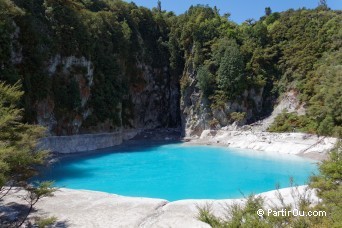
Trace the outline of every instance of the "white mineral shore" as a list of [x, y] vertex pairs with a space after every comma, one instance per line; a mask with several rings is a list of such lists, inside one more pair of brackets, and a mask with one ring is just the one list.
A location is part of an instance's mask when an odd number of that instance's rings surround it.
[[196, 144], [217, 145], [235, 148], [256, 150], [257, 151], [269, 152], [275, 155], [293, 154], [317, 160], [322, 160], [326, 158], [327, 154], [336, 144], [338, 138], [320, 136], [303, 133], [275, 133], [255, 131], [239, 131], [217, 130], [204, 130], [199, 138], [188, 138], [186, 144]]
[[[42, 216], [47, 217], [54, 216], [58, 218], [59, 227], [78, 227], [87, 228], [102, 227], [106, 228], [111, 227], [175, 227], [179, 228], [206, 227], [211, 227], [207, 224], [202, 222], [197, 219], [199, 207], [209, 206], [214, 214], [218, 216], [225, 216], [227, 205], [238, 204], [243, 204], [246, 199], [207, 200], [183, 200], [171, 202], [161, 199], [126, 197], [107, 193], [83, 190], [60, 189], [51, 197], [42, 199], [36, 206], [37, 211], [32, 216]], [[308, 186], [300, 186], [296, 188], [287, 188], [276, 191], [271, 191], [260, 194], [265, 200], [265, 205], [267, 209], [276, 205], [281, 206], [277, 196], [278, 192], [283, 196], [285, 203], [294, 205], [294, 200], [300, 194], [306, 194], [314, 205], [320, 200], [316, 196], [314, 190], [306, 188]], [[23, 203], [21, 198], [26, 192], [20, 191], [6, 198], [4, 203]]]
[[[186, 228], [197, 227], [210, 227], [209, 225], [200, 221], [196, 218], [198, 214], [198, 207], [203, 207], [210, 204], [212, 212], [216, 215], [221, 217], [225, 215], [227, 205], [231, 205], [236, 203], [243, 204], [246, 199], [204, 200], [183, 200], [171, 202], [161, 199], [127, 197], [100, 192], [81, 190], [61, 189], [55, 193], [53, 197], [43, 199], [36, 205], [37, 211], [34, 215], [46, 217], [54, 216], [58, 218], [59, 227], [101, 227], [174, 227]], [[277, 156], [287, 156], [287, 154], [293, 154], [312, 158], [317, 160], [321, 160], [325, 158], [328, 151], [332, 149], [337, 142], [337, 138], [321, 137], [314, 135], [299, 133], [276, 133], [245, 131], [210, 130], [205, 130], [199, 138], [194, 138], [186, 139], [186, 144], [205, 144], [225, 146], [236, 148], [258, 150], [262, 153], [268, 153]], [[292, 188], [288, 188], [258, 194], [265, 199], [265, 207], [281, 206], [276, 194], [280, 192], [286, 203], [294, 204], [294, 199], [298, 199], [298, 194], [306, 194], [310, 198], [312, 203], [316, 203], [320, 200], [316, 196], [315, 191], [310, 189], [308, 191], [306, 186], [301, 186], [296, 189]], [[24, 203], [19, 196], [26, 192], [21, 191], [9, 197], [6, 197], [4, 202], [0, 202], [2, 204]], [[2, 212], [0, 204], [0, 217]]]

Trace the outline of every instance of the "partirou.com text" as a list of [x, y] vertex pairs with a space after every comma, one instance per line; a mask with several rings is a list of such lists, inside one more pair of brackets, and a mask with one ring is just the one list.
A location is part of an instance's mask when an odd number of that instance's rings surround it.
[[312, 217], [323, 217], [327, 215], [325, 211], [301, 211], [297, 209], [288, 210], [286, 209], [277, 210], [269, 209], [265, 210], [263, 209], [259, 209], [257, 212], [258, 215], [261, 216], [265, 215], [270, 216], [277, 216], [275, 217], [282, 216], [282, 217], [289, 216], [295, 216]]

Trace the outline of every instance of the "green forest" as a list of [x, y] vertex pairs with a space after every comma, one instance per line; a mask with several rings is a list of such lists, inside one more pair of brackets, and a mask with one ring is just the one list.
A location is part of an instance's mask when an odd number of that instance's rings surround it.
[[[341, 11], [330, 10], [327, 6], [322, 5], [313, 10], [303, 9], [274, 12], [268, 7], [265, 11], [265, 15], [258, 20], [247, 20], [239, 25], [231, 21], [228, 14], [221, 15], [216, 8], [200, 5], [190, 7], [184, 14], [176, 15], [157, 7], [151, 10], [121, 1], [91, 0], [41, 0], [33, 1], [13, 0], [0, 0], [0, 79], [10, 84], [20, 81], [25, 92], [24, 99], [20, 102], [25, 111], [24, 120], [35, 124], [37, 114], [36, 103], [49, 97], [54, 104], [54, 110], [57, 120], [67, 121], [82, 113], [81, 99], [82, 91], [72, 74], [81, 74], [86, 70], [82, 66], [71, 69], [69, 75], [63, 74], [63, 70], [57, 67], [52, 76], [47, 71], [48, 60], [56, 55], [84, 57], [92, 62], [94, 70], [94, 76], [89, 105], [94, 110], [84, 122], [84, 126], [91, 126], [109, 120], [117, 127], [128, 126], [126, 119], [133, 114], [127, 96], [132, 88], [144, 87], [147, 82], [142, 79], [137, 64], [144, 63], [155, 69], [167, 67], [171, 80], [179, 82], [181, 96], [185, 97], [192, 78], [195, 78], [195, 86], [208, 109], [218, 108], [228, 101], [240, 101], [245, 90], [262, 91], [262, 106], [258, 109], [251, 99], [247, 97], [246, 104], [253, 112], [253, 116], [249, 118], [249, 123], [258, 120], [268, 115], [272, 110], [277, 99], [286, 91], [294, 91], [306, 109], [305, 115], [283, 112], [269, 130], [277, 132], [296, 131], [315, 133], [322, 135], [340, 135], [342, 131], [342, 95], [341, 55], [342, 18]], [[235, 113], [229, 117], [244, 118], [245, 113]], [[127, 106], [119, 110], [118, 103]]]
[[[267, 131], [274, 132], [303, 132], [326, 136], [342, 137], [342, 11], [329, 9], [327, 5], [323, 4], [314, 9], [292, 9], [282, 12], [274, 12], [269, 8], [265, 8], [265, 15], [258, 20], [248, 19], [240, 24], [232, 22], [229, 13], [221, 14], [218, 9], [203, 5], [192, 6], [184, 13], [179, 15], [166, 11], [156, 4], [156, 8], [149, 9], [119, 0], [0, 0], [0, 201], [7, 193], [5, 186], [22, 186], [30, 193], [29, 214], [38, 200], [53, 193], [52, 183], [46, 182], [34, 188], [27, 181], [37, 174], [37, 167], [43, 164], [48, 155], [46, 150], [36, 150], [38, 141], [47, 132], [51, 135], [71, 135], [81, 133], [104, 132], [142, 127], [151, 128], [183, 127], [185, 110], [192, 109], [191, 114], [204, 114], [210, 128], [222, 127], [236, 122], [251, 124], [269, 116], [283, 95], [290, 91], [295, 94], [305, 109], [305, 113], [283, 111]], [[256, 217], [255, 210], [262, 205], [262, 200], [250, 198], [245, 208], [236, 208], [232, 215], [233, 220], [223, 221], [213, 216], [210, 211], [202, 210], [199, 218], [215, 227], [341, 227], [341, 143], [330, 154], [330, 158], [320, 165], [320, 173], [312, 178], [310, 186], [318, 189], [318, 196], [323, 200], [315, 208], [328, 211], [329, 216], [321, 220], [264, 218]], [[227, 113], [223, 111], [228, 104], [236, 104], [236, 109]], [[306, 201], [300, 205], [303, 210], [310, 209]], [[224, 113], [224, 121], [216, 119], [218, 113]], [[155, 111], [151, 114], [144, 109], [147, 105]], [[145, 116], [151, 115], [156, 119], [145, 121]], [[25, 222], [26, 216], [19, 226]], [[142, 120], [137, 117], [144, 115]]]

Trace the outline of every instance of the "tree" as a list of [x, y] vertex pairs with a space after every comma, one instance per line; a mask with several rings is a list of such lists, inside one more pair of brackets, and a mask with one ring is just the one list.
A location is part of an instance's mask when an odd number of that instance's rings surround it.
[[318, 130], [317, 130], [320, 135], [331, 135], [333, 131], [334, 127], [334, 121], [333, 119], [329, 114], [320, 124], [318, 128]]
[[2, 82], [0, 82], [0, 166], [0, 200], [13, 192], [11, 188], [18, 187], [24, 188], [28, 193], [25, 199], [29, 205], [27, 212], [13, 225], [16, 227], [21, 226], [25, 221], [32, 210], [34, 205], [43, 197], [51, 195], [54, 189], [50, 188], [51, 184], [50, 182], [41, 183], [38, 187], [32, 186], [27, 181], [37, 173], [36, 166], [44, 163], [44, 159], [47, 155], [47, 151], [41, 150], [37, 150], [38, 139], [44, 135], [44, 128], [39, 126], [26, 124], [21, 122], [22, 116], [22, 110], [16, 107], [23, 94], [19, 89], [20, 87], [18, 83], [12, 86], [9, 86]]
[[241, 94], [244, 86], [243, 84], [244, 80], [244, 73], [243, 71], [245, 67], [244, 66], [243, 58], [237, 45], [235, 44], [230, 45], [232, 46], [228, 46], [220, 63], [220, 66], [218, 70], [218, 85], [219, 89], [223, 91], [228, 98], [232, 98], [236, 95]]
[[252, 18], [248, 18], [250, 19], [246, 19], [245, 22], [246, 23], [249, 25], [254, 25], [256, 23], [254, 19]]
[[272, 11], [270, 7], [266, 7], [265, 10], [265, 15], [268, 16], [272, 13]]
[[327, 0], [319, 0], [318, 7], [322, 9], [328, 9]]
[[214, 75], [211, 74], [207, 68], [208, 67], [202, 66], [198, 69], [197, 76], [197, 77], [199, 85], [200, 88], [203, 93], [204, 96], [208, 98], [213, 92], [215, 84], [215, 80]]
[[161, 5], [161, 1], [159, 0], [158, 0], [157, 5], [157, 11], [160, 12], [162, 11]]

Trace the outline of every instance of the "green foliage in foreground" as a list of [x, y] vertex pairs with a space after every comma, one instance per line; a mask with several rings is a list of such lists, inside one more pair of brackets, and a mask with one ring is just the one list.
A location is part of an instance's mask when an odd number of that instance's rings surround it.
[[329, 216], [326, 219], [329, 227], [342, 227], [342, 178], [342, 143], [340, 142], [336, 148], [331, 152], [329, 160], [323, 161], [319, 168], [320, 174], [312, 177], [311, 181], [310, 186], [318, 189], [318, 196], [322, 199], [322, 203], [317, 206], [321, 210], [326, 210]]
[[4, 214], [0, 216], [0, 226], [3, 227], [11, 226], [18, 227], [24, 224], [36, 203], [43, 197], [51, 196], [54, 190], [51, 186], [53, 184], [49, 182], [41, 183], [36, 187], [29, 184], [28, 180], [35, 175], [37, 166], [42, 164], [47, 155], [47, 151], [37, 150], [38, 139], [42, 137], [44, 133], [44, 129], [40, 126], [21, 123], [23, 110], [16, 108], [23, 94], [20, 90], [20, 85], [17, 83], [11, 87], [0, 81], [0, 168], [0, 202], [5, 197], [12, 194], [11, 189], [15, 187], [23, 188], [28, 192], [24, 199], [27, 203], [28, 209], [16, 221], [9, 223], [2, 221]]
[[[311, 202], [307, 190], [303, 193], [299, 193], [295, 187], [291, 194], [295, 201], [295, 205], [298, 210], [306, 212], [311, 211], [325, 211], [327, 216], [292, 216], [276, 216], [273, 214], [268, 214], [264, 204], [264, 199], [260, 197], [252, 196], [247, 197], [245, 205], [236, 204], [226, 207], [226, 218], [221, 218], [217, 217], [213, 214], [209, 205], [199, 208], [199, 212], [198, 219], [210, 225], [215, 228], [234, 228], [239, 227], [243, 228], [256, 227], [263, 227], [267, 228], [278, 227], [314, 227], [318, 228], [325, 227], [342, 227], [342, 152], [342, 144], [340, 143], [330, 152], [330, 156], [328, 160], [323, 161], [319, 168], [320, 174], [311, 178], [310, 187], [317, 189], [318, 196], [323, 200], [315, 205], [311, 205], [318, 202]], [[281, 206], [270, 208], [274, 211], [286, 210], [290, 211], [292, 206], [285, 203], [281, 194], [278, 191], [278, 199]], [[257, 211], [262, 208], [266, 213], [262, 216], [258, 216]]]
[[21, 122], [23, 111], [17, 108], [18, 103], [23, 93], [19, 89], [19, 85], [9, 86], [6, 85], [2, 82], [0, 82], [0, 161], [0, 189], [9, 184], [12, 185], [17, 185], [25, 182], [36, 173], [34, 167], [36, 165], [42, 164], [43, 160], [46, 156], [46, 151], [36, 151], [37, 140], [43, 136], [44, 130], [41, 126], [25, 124]]

